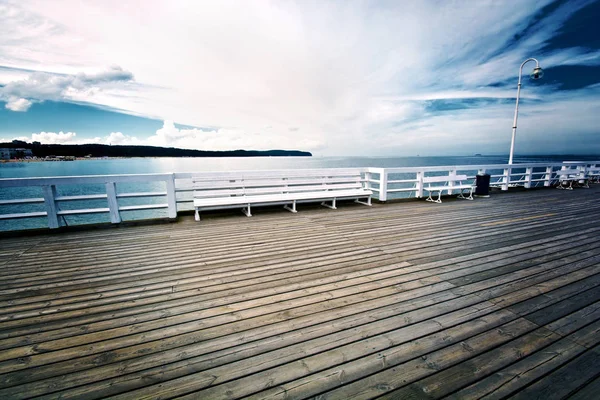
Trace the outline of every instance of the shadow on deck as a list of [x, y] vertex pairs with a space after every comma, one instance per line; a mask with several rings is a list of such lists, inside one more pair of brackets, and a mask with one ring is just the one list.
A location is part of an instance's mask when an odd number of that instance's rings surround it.
[[0, 239], [0, 398], [56, 397], [90, 399], [111, 396], [118, 398], [301, 398], [317, 396], [322, 399], [373, 398], [501, 398], [512, 395], [522, 398], [594, 398], [600, 389], [600, 201], [600, 184], [588, 189], [561, 191], [552, 189], [497, 194], [471, 202], [450, 199], [439, 205], [421, 201], [363, 206], [345, 203], [337, 211], [308, 207], [297, 214], [259, 209], [253, 218], [228, 214], [194, 223], [192, 216], [183, 217], [179, 223]]

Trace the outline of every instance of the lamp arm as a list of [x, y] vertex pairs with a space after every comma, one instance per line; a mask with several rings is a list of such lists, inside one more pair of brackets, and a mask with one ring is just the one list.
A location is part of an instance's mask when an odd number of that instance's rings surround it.
[[514, 117], [512, 131], [511, 144], [509, 158], [509, 164], [513, 164], [513, 157], [515, 140], [517, 127], [518, 111], [520, 92], [522, 83], [522, 71], [525, 64], [531, 61], [536, 61], [536, 68], [539, 67], [539, 63], [537, 59], [533, 58], [529, 58], [522, 63], [519, 70], [519, 77], [517, 91], [517, 95], [516, 100]]
[[526, 60], [521, 64], [519, 72], [519, 85], [521, 84], [522, 76], [522, 71], [525, 64], [531, 61], [535, 61], [536, 63], [536, 68], [540, 67], [539, 66], [539, 62], [537, 59], [533, 58], [530, 58]]

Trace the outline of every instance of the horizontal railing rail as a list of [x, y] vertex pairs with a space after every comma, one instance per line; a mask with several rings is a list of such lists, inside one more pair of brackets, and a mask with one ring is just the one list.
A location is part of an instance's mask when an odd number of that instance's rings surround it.
[[[301, 177], [303, 173], [322, 171], [326, 169], [308, 169], [304, 170], [286, 170], [213, 172], [83, 176], [28, 178], [10, 178], [0, 179], [0, 190], [13, 193], [0, 193], [0, 221], [47, 217], [47, 227], [54, 229], [64, 225], [66, 216], [108, 214], [112, 223], [122, 222], [121, 212], [166, 209], [169, 218], [176, 218], [178, 211], [191, 210], [193, 201], [193, 190], [192, 179], [201, 176], [224, 176], [242, 173], [257, 175], [276, 172], [289, 173]], [[557, 171], [567, 169], [585, 172], [590, 169], [596, 171], [600, 165], [600, 161], [588, 162], [470, 165], [387, 168], [368, 167], [360, 168], [334, 168], [338, 171], [346, 170], [361, 171], [363, 185], [374, 192], [374, 197], [383, 202], [394, 198], [411, 197], [422, 198], [424, 189], [423, 181], [426, 177], [444, 175], [467, 175], [469, 181], [474, 182], [477, 174], [490, 173], [491, 185], [507, 191], [509, 187], [520, 186], [527, 188], [538, 186], [551, 186], [558, 181]], [[118, 185], [139, 184], [159, 184], [161, 188], [154, 187], [148, 191], [117, 191]], [[36, 188], [42, 195], [22, 195], [15, 190], [19, 188]], [[130, 205], [122, 204], [124, 199], [155, 199], [141, 204]], [[85, 193], [84, 185], [101, 185], [101, 193]], [[60, 188], [72, 186], [79, 189], [71, 193], [61, 193]], [[19, 212], [3, 212], [3, 207], [17, 207]], [[82, 207], [61, 207], [61, 205], [83, 203]], [[99, 206], [90, 206], [91, 202], [101, 202]], [[165, 202], [155, 202], [156, 198], [164, 198]], [[34, 206], [42, 209], [24, 209]]]
[[[173, 174], [138, 174], [136, 175], [112, 175], [56, 177], [0, 179], [0, 189], [15, 188], [36, 187], [41, 189], [43, 197], [15, 198], [3, 198], [0, 202], [0, 206], [5, 206], [29, 204], [44, 204], [44, 211], [32, 211], [9, 213], [0, 213], [0, 220], [42, 217], [47, 217], [49, 228], [54, 229], [64, 225], [64, 216], [85, 215], [103, 213], [109, 214], [111, 223], [121, 223], [121, 211], [134, 211], [167, 208], [168, 218], [176, 218], [177, 214]], [[117, 184], [130, 183], [146, 183], [153, 182], [165, 183], [165, 191], [117, 193]], [[80, 186], [82, 185], [103, 185], [105, 193], [76, 195], [59, 195], [58, 188], [65, 186]], [[119, 199], [132, 198], [154, 198], [156, 197], [166, 197], [166, 203], [150, 203], [134, 205], [123, 205], [119, 203]], [[60, 204], [67, 202], [93, 201], [106, 200], [105, 206], [92, 208], [87, 205], [83, 208], [61, 209]]]
[[477, 174], [490, 173], [490, 186], [506, 190], [510, 187], [521, 186], [528, 188], [539, 186], [551, 186], [559, 180], [556, 171], [571, 168], [585, 172], [589, 169], [600, 165], [600, 161], [581, 162], [507, 164], [460, 165], [454, 166], [434, 166], [387, 168], [367, 168], [366, 172], [368, 183], [371, 189], [377, 193], [379, 202], [394, 198], [409, 197], [423, 198], [423, 179], [428, 176], [445, 175], [451, 176], [467, 173], [469, 181], [474, 181]]

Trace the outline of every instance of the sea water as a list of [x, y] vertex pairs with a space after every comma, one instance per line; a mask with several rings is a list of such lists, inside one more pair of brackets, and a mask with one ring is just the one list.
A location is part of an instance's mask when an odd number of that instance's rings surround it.
[[[290, 169], [375, 167], [391, 168], [402, 167], [507, 164], [507, 156], [455, 156], [453, 157], [256, 157], [234, 158], [156, 158], [98, 159], [51, 162], [14, 162], [0, 163], [0, 178], [13, 178], [92, 175], [138, 174], [184, 172]], [[572, 161], [596, 161], [600, 156], [525, 156], [515, 158], [515, 163], [534, 163]], [[47, 227], [46, 217], [11, 220], [0, 220], [0, 230], [13, 230]], [[58, 196], [73, 195], [102, 194], [106, 192], [103, 184], [96, 185], [57, 186]], [[43, 197], [41, 188], [35, 187], [0, 189], [0, 200], [31, 197], [36, 198]], [[118, 193], [134, 192], [165, 191], [164, 183], [151, 183], [117, 184]], [[70, 216], [63, 218], [63, 223], [69, 225], [104, 222], [109, 222], [108, 214], [96, 214], [90, 215]], [[166, 209], [137, 211], [123, 212], [121, 217], [125, 220], [166, 217]], [[69, 202], [61, 202], [61, 209], [94, 208], [106, 208], [106, 199]], [[0, 214], [44, 211], [44, 204], [25, 204], [23, 205], [0, 206]], [[152, 202], [165, 203], [164, 197], [139, 199], [129, 198], [119, 200], [120, 206], [133, 205]]]

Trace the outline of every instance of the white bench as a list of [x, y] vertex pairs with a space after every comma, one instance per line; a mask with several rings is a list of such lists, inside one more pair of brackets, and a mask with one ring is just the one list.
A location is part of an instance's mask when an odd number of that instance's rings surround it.
[[587, 169], [587, 175], [588, 179], [592, 182], [600, 183], [600, 167], [591, 167]]
[[[463, 184], [462, 182], [468, 179], [466, 175], [451, 175], [447, 176], [442, 176], [424, 177], [423, 180], [424, 185], [428, 184], [422, 188], [429, 193], [426, 201], [441, 203], [441, 196], [443, 191], [459, 190], [460, 192], [457, 198], [469, 200], [473, 200], [473, 196], [472, 196], [474, 185], [467, 183]], [[438, 199], [433, 199], [431, 195], [438, 191]], [[469, 189], [469, 194], [466, 198], [462, 192]], [[432, 187], [432, 183], [438, 185]]]
[[321, 201], [323, 206], [336, 209], [336, 201], [342, 199], [352, 199], [359, 203], [371, 206], [372, 191], [363, 187], [361, 175], [359, 170], [340, 169], [321, 169], [323, 170], [269, 171], [219, 173], [205, 174], [193, 177], [193, 200], [195, 211], [195, 219], [200, 222], [200, 212], [206, 210], [233, 208], [241, 208], [246, 216], [251, 217], [251, 206], [283, 205], [286, 210], [297, 213], [296, 204]]
[[585, 172], [578, 169], [571, 168], [555, 171], [555, 175], [559, 182], [557, 186], [557, 189], [573, 190], [573, 184], [576, 184], [582, 187], [589, 188], [588, 182], [588, 178]]

